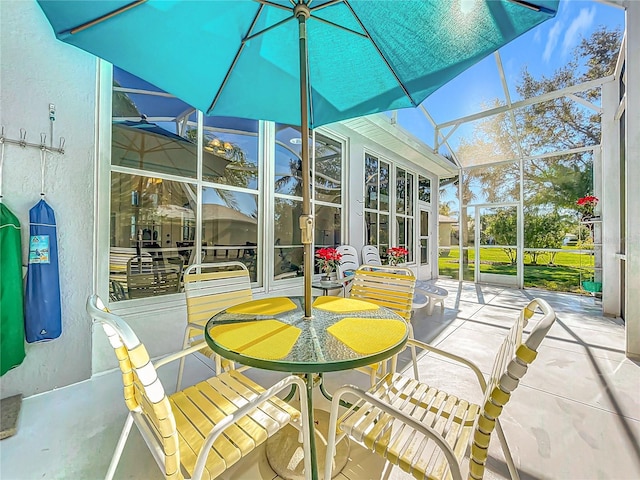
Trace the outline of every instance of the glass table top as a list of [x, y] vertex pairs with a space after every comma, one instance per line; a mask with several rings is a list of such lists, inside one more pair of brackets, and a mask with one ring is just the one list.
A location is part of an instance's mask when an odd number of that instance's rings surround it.
[[245, 365], [272, 370], [299, 373], [318, 373], [350, 369], [371, 364], [389, 358], [402, 349], [408, 337], [408, 326], [404, 320], [392, 311], [369, 302], [339, 297], [324, 296], [315, 298], [312, 310], [313, 319], [304, 319], [303, 297], [273, 297], [256, 300], [231, 307], [217, 314], [208, 321], [205, 331], [205, 337], [208, 344], [217, 354]]

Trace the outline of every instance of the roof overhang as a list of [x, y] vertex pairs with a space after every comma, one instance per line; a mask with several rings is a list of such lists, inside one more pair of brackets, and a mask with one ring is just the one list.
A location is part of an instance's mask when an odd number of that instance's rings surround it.
[[374, 114], [372, 115], [341, 121], [339, 124], [359, 134], [378, 145], [394, 152], [411, 163], [415, 164], [440, 177], [449, 177], [458, 173], [458, 167], [446, 158], [437, 153], [421, 140], [397, 124], [392, 123], [391, 118], [384, 114]]

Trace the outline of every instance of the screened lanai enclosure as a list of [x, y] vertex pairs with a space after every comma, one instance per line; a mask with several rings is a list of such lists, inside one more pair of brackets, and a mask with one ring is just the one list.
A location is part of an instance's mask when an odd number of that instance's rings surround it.
[[[560, 7], [571, 11], [548, 30], [528, 32], [456, 77], [415, 109], [403, 109], [328, 125], [310, 132], [312, 184], [311, 206], [315, 219], [313, 239], [314, 249], [345, 244], [377, 246], [384, 262], [389, 246], [407, 247], [407, 263], [421, 279], [448, 278], [505, 286], [569, 292], [604, 300], [605, 311], [624, 316], [626, 197], [626, 38], [624, 2], [564, 2]], [[240, 261], [248, 267], [254, 288], [266, 292], [298, 287], [303, 273], [304, 250], [298, 221], [302, 211], [302, 137], [300, 127], [272, 122], [205, 115], [179, 99], [117, 67], [110, 67], [111, 97], [110, 193], [109, 280], [111, 301], [129, 300], [129, 283], [150, 264], [163, 287], [142, 292], [145, 297], [179, 292], [179, 273], [187, 265], [199, 262]], [[128, 262], [134, 255], [146, 257], [146, 261]]]

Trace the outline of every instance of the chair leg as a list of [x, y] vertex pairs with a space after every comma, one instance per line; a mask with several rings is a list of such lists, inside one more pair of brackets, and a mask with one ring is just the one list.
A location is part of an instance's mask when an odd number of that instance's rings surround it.
[[130, 412], [127, 416], [124, 426], [118, 441], [115, 451], [113, 455], [106, 475], [104, 480], [112, 480], [113, 478], [122, 453], [132, 426], [133, 422], [133, 417]]
[[[419, 372], [417, 362], [417, 357], [415, 344], [410, 346], [411, 351], [413, 367], [414, 375], [415, 380], [419, 380]], [[409, 328], [409, 337], [410, 339], [414, 339], [413, 327], [412, 327], [411, 323], [408, 324]]]
[[[176, 391], [179, 391], [181, 388], [185, 359], [185, 357], [181, 357], [179, 361], [178, 374], [177, 376]], [[182, 349], [184, 349], [188, 347], [190, 343], [190, 339], [189, 335], [190, 329], [187, 325], [183, 342]]]
[[429, 297], [427, 307], [427, 315], [431, 315], [433, 314], [434, 306], [434, 299], [431, 297]]
[[503, 431], [500, 423], [498, 419], [496, 421], [496, 433], [500, 442], [505, 458], [512, 480], [519, 480], [519, 474], [517, 469], [515, 465]]

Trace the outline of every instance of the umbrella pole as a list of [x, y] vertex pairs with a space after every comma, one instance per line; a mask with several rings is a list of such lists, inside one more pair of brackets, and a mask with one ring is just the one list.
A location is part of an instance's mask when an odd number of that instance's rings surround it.
[[299, 22], [299, 43], [300, 77], [301, 126], [302, 148], [302, 181], [303, 199], [302, 214], [300, 218], [301, 237], [304, 248], [304, 308], [305, 318], [311, 318], [311, 311], [312, 301], [311, 288], [313, 269], [313, 253], [312, 249], [313, 233], [313, 217], [311, 213], [311, 193], [309, 147], [308, 105], [307, 62], [307, 48], [306, 21], [310, 15], [309, 7], [304, 3], [298, 3], [293, 12]]

